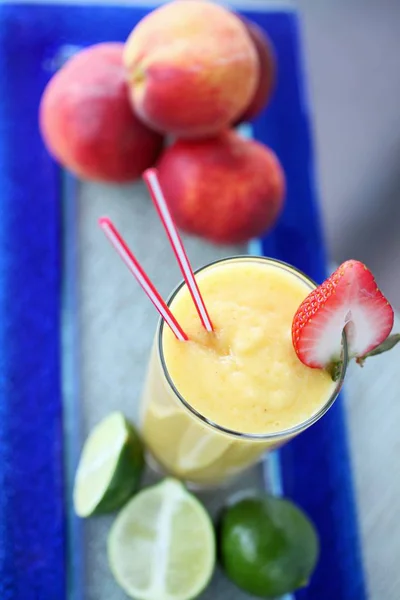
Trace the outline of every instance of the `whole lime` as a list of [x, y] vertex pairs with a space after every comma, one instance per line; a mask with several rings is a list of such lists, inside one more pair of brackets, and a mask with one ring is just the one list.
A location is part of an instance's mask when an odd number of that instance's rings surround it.
[[307, 585], [317, 563], [319, 548], [318, 536], [312, 523], [300, 509], [288, 500], [269, 496], [244, 498], [226, 508], [220, 521], [220, 556], [223, 567], [228, 577], [240, 588], [256, 596], [263, 598], [273, 598], [293, 591]]

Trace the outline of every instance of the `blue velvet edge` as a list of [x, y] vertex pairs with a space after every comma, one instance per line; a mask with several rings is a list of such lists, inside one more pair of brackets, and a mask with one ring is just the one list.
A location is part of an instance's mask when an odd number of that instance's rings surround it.
[[[123, 40], [136, 20], [145, 14], [146, 8], [132, 7], [1, 4], [0, 12], [0, 184], [0, 454], [0, 597], [5, 600], [61, 600], [69, 596], [66, 557], [68, 525], [64, 493], [63, 414], [61, 370], [62, 278], [62, 217], [60, 172], [49, 158], [41, 142], [37, 125], [37, 108], [41, 92], [52, 71], [52, 62], [62, 44], [81, 46], [108, 39]], [[321, 560], [310, 586], [295, 597], [310, 600], [363, 600], [366, 596], [360, 552], [343, 406], [341, 398], [323, 420], [280, 452], [283, 491], [306, 509], [317, 524], [322, 540]], [[253, 124], [255, 137], [268, 143], [275, 149], [284, 166], [289, 184], [286, 210], [276, 231], [262, 241], [263, 253], [293, 263], [320, 282], [325, 276], [326, 259], [319, 220], [311, 140], [300, 47], [298, 19], [295, 13], [283, 10], [269, 13], [245, 12], [268, 30], [276, 46], [280, 73], [291, 72], [294, 76], [280, 81], [273, 101], [268, 111]]]
[[0, 487], [0, 596], [2, 600], [63, 599], [66, 593], [65, 566], [65, 527], [62, 401], [60, 383], [60, 334], [61, 266], [60, 237], [61, 231], [60, 172], [50, 160], [41, 142], [37, 124], [37, 110], [41, 92], [46, 82], [46, 74], [42, 68], [45, 41], [31, 28], [20, 7], [0, 5], [0, 212]]

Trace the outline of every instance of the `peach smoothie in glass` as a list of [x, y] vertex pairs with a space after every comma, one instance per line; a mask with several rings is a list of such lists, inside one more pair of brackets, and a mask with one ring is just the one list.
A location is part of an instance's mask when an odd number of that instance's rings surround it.
[[311, 369], [300, 362], [293, 348], [291, 330], [293, 318], [300, 304], [315, 286], [314, 282], [291, 266], [271, 259], [247, 256], [228, 258], [209, 265], [197, 272], [196, 278], [214, 327], [214, 333], [207, 332], [202, 326], [187, 286], [181, 283], [170, 298], [169, 306], [190, 340], [180, 342], [161, 320], [156, 334], [142, 400], [141, 428], [143, 437], [151, 456], [162, 469], [194, 485], [205, 486], [219, 484], [256, 462], [266, 450], [276, 448], [317, 421], [332, 405], [342, 385], [347, 363], [345, 343], [343, 365], [338, 381], [334, 382], [326, 370]]

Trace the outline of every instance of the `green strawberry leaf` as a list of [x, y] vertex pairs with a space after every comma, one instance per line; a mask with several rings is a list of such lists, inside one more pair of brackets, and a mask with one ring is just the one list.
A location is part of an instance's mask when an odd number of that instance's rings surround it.
[[370, 357], [379, 355], [390, 350], [400, 342], [400, 333], [390, 335], [384, 342], [382, 342], [379, 346], [367, 353], [362, 357], [356, 358], [356, 362], [361, 366], [363, 366], [366, 359]]
[[330, 363], [326, 368], [326, 369], [330, 375], [333, 382], [334, 381], [335, 382], [339, 380], [342, 369], [342, 361], [340, 360], [335, 360]]

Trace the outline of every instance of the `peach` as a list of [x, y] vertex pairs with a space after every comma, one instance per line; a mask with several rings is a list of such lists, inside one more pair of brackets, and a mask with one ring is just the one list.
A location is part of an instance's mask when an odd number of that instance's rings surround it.
[[255, 92], [249, 105], [236, 122], [238, 123], [251, 120], [260, 114], [267, 105], [273, 91], [276, 79], [276, 63], [274, 50], [272, 44], [264, 30], [255, 23], [242, 17], [257, 51], [259, 60], [259, 77], [257, 86]]
[[145, 17], [134, 29], [126, 42], [124, 60], [128, 72], [132, 102], [139, 117], [151, 127], [161, 132], [167, 132], [179, 137], [190, 138], [211, 136], [217, 134], [243, 113], [254, 95], [258, 79], [259, 66], [256, 50], [243, 22], [229, 10], [212, 2], [196, 0], [177, 0], [160, 7]]
[[51, 79], [43, 94], [40, 107], [40, 125], [43, 138], [49, 151], [60, 163], [80, 177], [112, 182], [122, 182], [132, 180], [140, 176], [142, 172], [156, 161], [163, 145], [163, 138], [157, 133], [149, 129], [134, 114], [130, 103], [125, 71], [122, 60], [123, 44], [117, 43], [103, 43], [86, 49], [73, 56]]
[[179, 140], [165, 150], [158, 164], [160, 182], [173, 216], [178, 226], [188, 233], [203, 237], [215, 243], [241, 243], [264, 233], [274, 225], [282, 209], [285, 189], [284, 175], [278, 159], [272, 151], [261, 143], [243, 138], [233, 131], [225, 131], [216, 138], [195, 141]]

